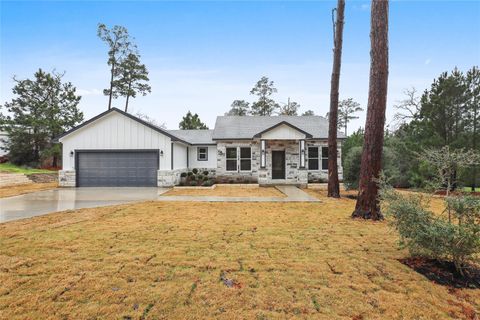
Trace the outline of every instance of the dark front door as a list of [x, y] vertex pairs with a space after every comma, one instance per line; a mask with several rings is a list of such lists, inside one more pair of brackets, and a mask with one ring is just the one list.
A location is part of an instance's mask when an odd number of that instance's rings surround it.
[[272, 151], [272, 179], [285, 179], [285, 151]]

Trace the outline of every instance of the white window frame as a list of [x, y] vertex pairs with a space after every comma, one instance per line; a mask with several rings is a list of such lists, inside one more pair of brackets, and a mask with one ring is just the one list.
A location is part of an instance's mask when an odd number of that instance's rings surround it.
[[[252, 147], [250, 146], [246, 146], [242, 147], [238, 147], [238, 151], [237, 154], [239, 158], [238, 166], [239, 170], [239, 172], [251, 172], [252, 170]], [[241, 168], [241, 164], [242, 160], [249, 160], [250, 162], [250, 169], [248, 170], [242, 170]], [[248, 158], [242, 158], [241, 155], [241, 148], [246, 149], [246, 148], [250, 149], [250, 154]]]
[[[328, 146], [323, 146], [318, 148], [320, 149], [319, 151], [321, 150], [321, 155], [319, 152], [319, 161], [321, 160], [321, 162], [319, 162], [319, 168], [321, 168], [322, 171], [328, 171]], [[323, 168], [323, 160], [327, 160], [327, 168]], [[327, 149], [327, 157], [324, 157], [323, 154], [323, 149]]]
[[[197, 146], [197, 161], [208, 161], [208, 147], [203, 147], [199, 146], [198, 148]], [[205, 155], [205, 158], [203, 159], [201, 159], [200, 155], [203, 154]], [[205, 152], [202, 152], [199, 150], [204, 149], [205, 149]]]

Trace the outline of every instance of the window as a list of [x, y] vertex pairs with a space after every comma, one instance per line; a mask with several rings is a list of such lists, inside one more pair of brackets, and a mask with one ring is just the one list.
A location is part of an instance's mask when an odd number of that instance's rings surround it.
[[311, 170], [318, 170], [319, 168], [319, 160], [318, 147], [309, 147], [308, 150], [308, 169]]
[[200, 161], [207, 161], [208, 159], [208, 148], [206, 147], [198, 147], [197, 150], [197, 160]]
[[322, 147], [322, 170], [328, 170], [328, 147]]
[[240, 149], [240, 171], [250, 171], [251, 169], [251, 148], [249, 147], [243, 147], [241, 148]]
[[226, 148], [226, 170], [229, 171], [237, 171], [237, 148]]

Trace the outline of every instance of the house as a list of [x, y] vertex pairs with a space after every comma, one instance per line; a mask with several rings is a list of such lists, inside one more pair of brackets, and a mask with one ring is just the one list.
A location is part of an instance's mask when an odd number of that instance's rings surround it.
[[[325, 118], [318, 116], [218, 116], [213, 130], [165, 130], [118, 109], [113, 108], [62, 134], [57, 140], [63, 145], [63, 170], [59, 171], [59, 184], [66, 187], [113, 186], [172, 186], [179, 183], [181, 173], [195, 168], [205, 171], [216, 178], [217, 182], [228, 183], [243, 182], [263, 185], [278, 184], [291, 184], [304, 186], [311, 182], [327, 181], [328, 150], [327, 146], [328, 122]], [[342, 175], [341, 156], [341, 144], [344, 138], [344, 134], [338, 133], [338, 158], [340, 179]]]
[[0, 131], [0, 157], [4, 157], [4, 156], [8, 155], [8, 151], [6, 149], [7, 144], [8, 140], [8, 133], [5, 131]]

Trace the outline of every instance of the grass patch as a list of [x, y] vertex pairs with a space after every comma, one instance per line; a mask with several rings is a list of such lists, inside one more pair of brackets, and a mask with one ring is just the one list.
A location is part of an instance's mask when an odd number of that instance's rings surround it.
[[47, 170], [43, 169], [37, 169], [20, 166], [15, 165], [7, 162], [8, 163], [0, 163], [0, 172], [15, 173], [31, 174], [38, 173], [51, 173], [56, 171]]
[[287, 197], [277, 189], [273, 187], [255, 187], [223, 186], [218, 186], [213, 189], [182, 189], [180, 188], [172, 189], [167, 192], [162, 195], [164, 196], [211, 196], [234, 197]]
[[408, 256], [406, 251], [398, 250], [396, 233], [384, 222], [357, 221], [349, 218], [355, 204], [355, 200], [326, 198], [324, 190], [308, 190], [311, 194], [321, 198], [322, 203], [207, 203], [149, 202], [58, 213], [0, 224], [0, 313], [5, 319], [20, 318], [34, 319], [43, 317], [82, 319], [99, 318], [166, 319], [233, 318], [260, 319], [295, 318], [350, 319], [466, 319], [480, 309], [480, 290], [448, 288], [434, 283], [398, 261]]
[[18, 185], [14, 185], [0, 188], [0, 198], [2, 198], [14, 196], [34, 192], [48, 190], [53, 189], [58, 187], [58, 182], [53, 182], [51, 183], [34, 183]]
[[[472, 189], [472, 187], [464, 187], [463, 190], [465, 192], [473, 192]], [[475, 192], [480, 192], [480, 187], [476, 187], [475, 190]]]

